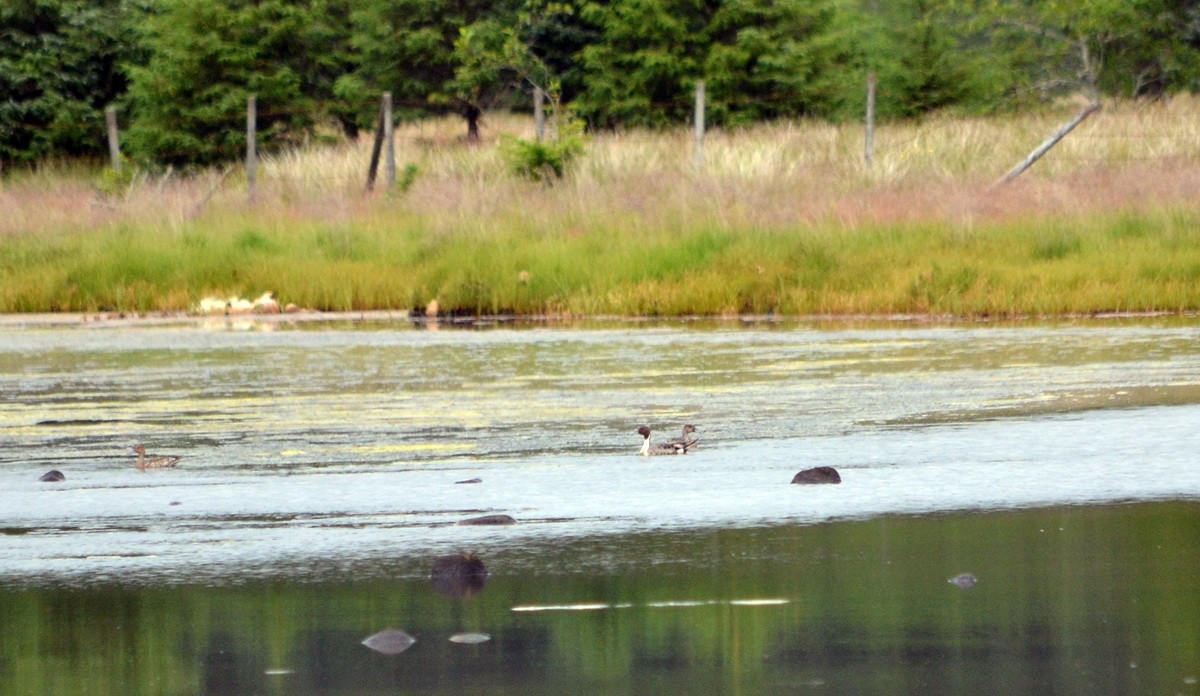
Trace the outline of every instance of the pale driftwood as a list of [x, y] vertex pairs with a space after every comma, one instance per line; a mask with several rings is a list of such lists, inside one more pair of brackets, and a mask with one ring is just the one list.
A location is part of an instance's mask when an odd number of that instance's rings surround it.
[[1033, 152], [1001, 178], [991, 185], [988, 190], [994, 190], [1010, 182], [1029, 168], [1069, 133], [1093, 113], [1101, 109], [1100, 102], [1093, 102], [1086, 107], [1069, 122], [1063, 126], [1037, 148]]

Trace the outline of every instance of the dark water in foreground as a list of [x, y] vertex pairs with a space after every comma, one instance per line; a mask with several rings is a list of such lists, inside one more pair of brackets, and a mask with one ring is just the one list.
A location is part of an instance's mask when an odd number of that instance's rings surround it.
[[[479, 595], [457, 600], [435, 592], [428, 576], [434, 558], [381, 562], [370, 579], [308, 577], [296, 582], [197, 587], [56, 589], [43, 587], [0, 592], [0, 694], [316, 694], [819, 693], [1196, 694], [1200, 662], [1200, 503], [1151, 503], [874, 519], [823, 524], [588, 537], [485, 554], [491, 574]], [[418, 640], [406, 653], [390, 656], [371, 652], [360, 641], [382, 628], [403, 628]], [[492, 640], [475, 646], [451, 643], [448, 636], [465, 631], [489, 634]], [[980, 578], [975, 588], [963, 591], [945, 580], [966, 570]]]

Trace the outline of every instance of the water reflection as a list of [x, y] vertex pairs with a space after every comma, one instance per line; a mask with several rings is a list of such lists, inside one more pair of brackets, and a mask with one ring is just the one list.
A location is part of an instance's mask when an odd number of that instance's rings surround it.
[[455, 554], [439, 557], [434, 563], [430, 575], [430, 582], [435, 591], [444, 596], [455, 599], [467, 599], [479, 593], [486, 583], [488, 572], [483, 561], [473, 554]]
[[[165, 694], [493, 693], [497, 694], [626, 693], [1193, 693], [1200, 664], [1200, 577], [1193, 571], [1200, 554], [1200, 503], [1159, 503], [980, 514], [962, 514], [736, 530], [708, 530], [593, 538], [496, 552], [487, 591], [464, 600], [447, 599], [429, 584], [429, 561], [396, 558], [369, 577], [338, 576], [310, 583], [240, 583], [235, 575], [218, 587], [52, 589], [45, 587], [0, 591], [0, 693]], [[364, 636], [398, 625], [417, 640], [399, 655], [377, 654], [361, 645]], [[967, 593], [945, 581], [966, 567], [981, 580]], [[450, 642], [463, 635], [491, 636], [486, 642]], [[544, 611], [512, 611], [531, 604], [560, 608]]]

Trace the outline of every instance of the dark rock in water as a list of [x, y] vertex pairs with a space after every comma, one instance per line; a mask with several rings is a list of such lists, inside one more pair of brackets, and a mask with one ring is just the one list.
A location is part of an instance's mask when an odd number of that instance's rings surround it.
[[395, 629], [388, 629], [372, 635], [362, 641], [363, 645], [377, 652], [388, 655], [394, 655], [402, 653], [415, 643], [416, 639], [404, 631]]
[[436, 560], [430, 574], [430, 579], [435, 591], [445, 596], [457, 599], [469, 598], [482, 590], [487, 580], [488, 572], [483, 562], [474, 554], [456, 554], [441, 557]]
[[495, 515], [489, 515], [462, 520], [457, 523], [459, 525], [478, 525], [482, 526], [491, 525], [509, 525], [516, 524], [516, 520], [511, 516], [503, 514], [497, 514]]
[[38, 481], [45, 482], [60, 482], [65, 480], [65, 475], [61, 472], [57, 470], [51, 470], [40, 477]]
[[457, 481], [456, 480], [455, 484], [475, 484], [483, 482], [481, 478], [473, 478], [465, 480]]
[[970, 589], [976, 586], [978, 580], [972, 573], [962, 573], [947, 580], [947, 582], [963, 589]]
[[826, 466], [821, 466], [800, 471], [794, 477], [791, 482], [793, 484], [837, 484], [842, 482], [839, 474], [836, 469]]

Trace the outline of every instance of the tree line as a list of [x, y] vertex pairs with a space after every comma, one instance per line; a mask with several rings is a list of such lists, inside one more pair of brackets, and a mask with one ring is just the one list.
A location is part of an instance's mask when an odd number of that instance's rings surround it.
[[246, 97], [257, 94], [259, 138], [266, 147], [280, 147], [339, 131], [350, 138], [375, 124], [380, 92], [392, 91], [399, 119], [453, 113], [463, 117], [468, 139], [478, 138], [479, 118], [489, 108], [527, 108], [533, 88], [541, 89], [554, 109], [567, 110], [591, 128], [660, 127], [687, 121], [695, 81], [706, 81], [710, 124], [736, 125], [774, 118], [811, 117], [838, 120], [860, 116], [866, 73], [878, 74], [881, 117], [913, 117], [937, 110], [985, 113], [1025, 107], [1065, 93], [1151, 98], [1200, 87], [1200, 0], [563, 0], [3, 0], [0, 17], [0, 164], [33, 162], [50, 157], [95, 157], [103, 152], [104, 107], [116, 104], [122, 115], [124, 149], [141, 162], [179, 166], [204, 165], [235, 158], [243, 151]]

